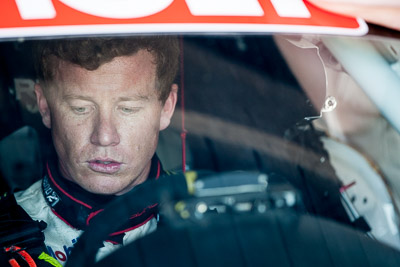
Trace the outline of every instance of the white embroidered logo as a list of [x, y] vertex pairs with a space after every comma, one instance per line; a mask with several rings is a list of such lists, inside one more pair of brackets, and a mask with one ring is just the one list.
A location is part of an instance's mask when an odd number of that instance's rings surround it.
[[60, 199], [57, 193], [53, 190], [48, 181], [48, 177], [46, 176], [43, 181], [43, 191], [48, 202], [51, 206], [52, 207], [53, 207], [58, 203]]

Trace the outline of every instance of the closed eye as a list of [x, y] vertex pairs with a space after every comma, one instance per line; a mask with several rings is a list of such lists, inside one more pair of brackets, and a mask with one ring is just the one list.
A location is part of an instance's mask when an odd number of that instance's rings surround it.
[[89, 113], [90, 109], [89, 107], [73, 106], [71, 108], [75, 114], [82, 115]]
[[128, 114], [133, 114], [139, 111], [141, 109], [137, 107], [125, 107], [123, 106], [119, 108], [123, 113]]

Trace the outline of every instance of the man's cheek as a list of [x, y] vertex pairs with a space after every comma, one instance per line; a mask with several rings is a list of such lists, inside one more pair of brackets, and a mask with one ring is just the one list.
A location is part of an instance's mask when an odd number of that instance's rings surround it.
[[82, 143], [83, 139], [82, 132], [80, 131], [76, 131], [70, 127], [64, 127], [59, 129], [59, 133], [57, 139], [58, 139], [58, 143], [62, 146], [61, 148], [66, 155], [65, 156], [70, 158], [73, 157], [79, 157], [83, 155], [84, 153], [84, 148], [83, 150], [84, 144]]
[[68, 142], [74, 142], [78, 143], [82, 142], [86, 142], [91, 139], [90, 138], [90, 133], [91, 123], [88, 121], [77, 121], [73, 119], [69, 118], [64, 121], [65, 122], [60, 130], [63, 131], [65, 140]]

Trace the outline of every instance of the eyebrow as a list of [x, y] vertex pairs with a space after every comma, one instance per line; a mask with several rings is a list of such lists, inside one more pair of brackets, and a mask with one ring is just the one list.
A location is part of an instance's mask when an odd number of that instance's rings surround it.
[[136, 95], [132, 97], [119, 97], [118, 100], [119, 102], [128, 101], [147, 101], [149, 100], [149, 96], [145, 95]]
[[[149, 101], [149, 96], [145, 95], [135, 95], [131, 97], [120, 97], [118, 98], [118, 102], [129, 101]], [[78, 99], [82, 100], [93, 101], [93, 99], [92, 98], [88, 96], [72, 94], [67, 94], [69, 95], [65, 95], [64, 98], [65, 99], [69, 100], [70, 99]]]
[[71, 99], [78, 99], [83, 100], [92, 101], [92, 98], [87, 96], [79, 95], [72, 94], [68, 94], [63, 97], [63, 98], [68, 100]]

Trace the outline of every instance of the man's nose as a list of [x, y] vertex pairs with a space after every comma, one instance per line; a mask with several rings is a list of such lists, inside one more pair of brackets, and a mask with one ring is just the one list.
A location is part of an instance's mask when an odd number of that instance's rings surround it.
[[117, 128], [115, 122], [112, 117], [112, 116], [104, 114], [104, 115], [99, 114], [95, 122], [94, 123], [93, 131], [91, 135], [91, 143], [98, 146], [114, 146], [120, 143], [120, 139]]

